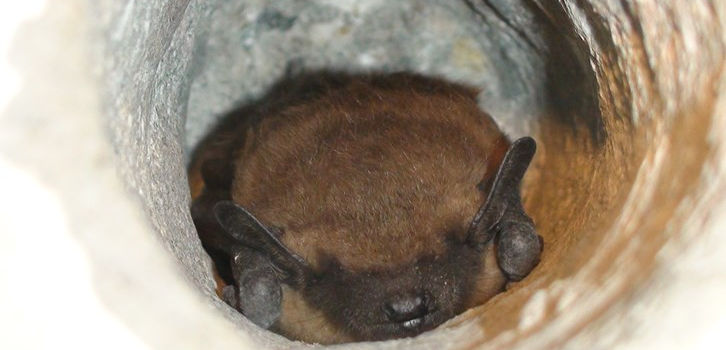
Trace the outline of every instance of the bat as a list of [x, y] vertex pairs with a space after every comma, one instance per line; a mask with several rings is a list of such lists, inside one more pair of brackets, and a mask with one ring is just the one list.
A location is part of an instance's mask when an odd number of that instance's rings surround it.
[[296, 340], [325, 344], [410, 337], [434, 328], [471, 307], [480, 305], [504, 290], [507, 284], [525, 278], [539, 262], [543, 246], [532, 219], [525, 213], [518, 189], [537, 148], [534, 139], [526, 137], [510, 142], [487, 113], [478, 108], [475, 89], [442, 80], [407, 73], [356, 75], [304, 75], [294, 82], [280, 85], [259, 105], [232, 113], [197, 149], [189, 173], [193, 202], [190, 210], [203, 245], [215, 263], [219, 296], [257, 325]]

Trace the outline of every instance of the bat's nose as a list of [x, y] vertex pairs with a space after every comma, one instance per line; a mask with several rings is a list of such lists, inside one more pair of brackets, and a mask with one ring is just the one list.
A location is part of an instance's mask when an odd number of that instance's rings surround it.
[[390, 321], [401, 324], [403, 327], [410, 328], [414, 328], [423, 323], [423, 317], [429, 313], [429, 307], [427, 304], [427, 299], [423, 293], [417, 293], [413, 294], [399, 295], [384, 303], [383, 310]]

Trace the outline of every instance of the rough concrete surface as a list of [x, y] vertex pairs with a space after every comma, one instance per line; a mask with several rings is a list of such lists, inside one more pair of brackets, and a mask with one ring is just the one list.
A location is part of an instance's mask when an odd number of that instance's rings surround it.
[[[542, 65], [530, 48], [519, 43], [513, 32], [494, 18], [485, 22], [462, 1], [422, 0], [397, 2], [375, 1], [252, 1], [207, 1], [204, 16], [197, 21], [197, 63], [192, 70], [193, 79], [189, 95], [185, 145], [188, 151], [210, 127], [218, 116], [238, 105], [258, 97], [289, 70], [306, 70], [325, 69], [355, 71], [412, 71], [435, 75], [474, 85], [482, 89], [482, 104], [500, 119], [514, 118], [524, 116], [535, 117], [542, 104], [541, 87]], [[526, 82], [517, 75], [529, 77]], [[508, 47], [507, 53], [499, 47]]]
[[[726, 318], [726, 129], [726, 88], [723, 76], [726, 4], [720, 1], [655, 1], [479, 0], [353, 1], [91, 0], [36, 1], [0, 5], [0, 153], [0, 293], [0, 348], [73, 348], [276, 349], [309, 347], [260, 330], [215, 297], [209, 262], [196, 237], [188, 211], [189, 199], [185, 171], [190, 150], [224, 111], [255, 99], [287, 72], [300, 69], [407, 70], [439, 75], [481, 87], [481, 103], [512, 135], [535, 134], [544, 145], [525, 195], [550, 248], [533, 277], [485, 307], [470, 311], [442, 328], [411, 339], [337, 346], [345, 349], [580, 348], [609, 349], [723, 349]], [[552, 202], [566, 213], [547, 223]]]

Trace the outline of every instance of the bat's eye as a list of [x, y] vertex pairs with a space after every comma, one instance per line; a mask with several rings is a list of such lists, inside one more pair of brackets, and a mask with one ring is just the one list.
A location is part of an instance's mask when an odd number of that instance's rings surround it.
[[397, 295], [383, 304], [383, 311], [391, 322], [399, 324], [405, 328], [415, 328], [419, 326], [423, 323], [423, 317], [427, 315], [430, 311], [430, 307], [427, 299], [424, 293], [411, 293], [409, 294]]

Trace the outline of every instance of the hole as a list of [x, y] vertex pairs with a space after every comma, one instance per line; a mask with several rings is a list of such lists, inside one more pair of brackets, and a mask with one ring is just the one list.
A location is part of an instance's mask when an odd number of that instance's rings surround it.
[[[583, 223], [570, 216], [572, 205], [585, 208], [591, 222], [606, 215], [628, 188], [628, 172], [618, 177], [608, 175], [607, 180], [560, 165], [578, 161], [583, 168], [592, 164], [592, 155], [598, 153], [608, 141], [608, 130], [602, 120], [595, 84], [595, 74], [585, 59], [583, 43], [577, 43], [573, 30], [562, 23], [554, 23], [552, 18], [564, 14], [524, 2], [516, 2], [506, 6], [493, 2], [464, 1], [445, 4], [435, 1], [421, 1], [416, 3], [398, 4], [368, 3], [351, 7], [319, 3], [293, 8], [281, 4], [256, 7], [243, 2], [225, 4], [211, 16], [200, 20], [200, 26], [208, 25], [206, 36], [198, 41], [197, 50], [204, 53], [196, 68], [189, 95], [186, 148], [188, 153], [219, 116], [260, 96], [274, 83], [292, 70], [325, 68], [349, 71], [414, 71], [475, 85], [481, 89], [480, 100], [482, 108], [491, 113], [512, 137], [531, 135], [539, 140], [540, 150], [523, 189], [525, 203], [545, 241], [544, 260], [535, 274], [469, 315], [480, 315], [485, 329], [492, 335], [518, 327], [520, 309], [530, 293], [524, 292], [532, 284], [542, 287], [554, 271], [564, 272], [557, 262], [581, 249], [595, 249], [598, 235], [580, 235]], [[551, 190], [553, 186], [571, 191], [567, 210], [558, 211], [551, 204], [566, 201], [561, 192]], [[633, 153], [608, 162], [612, 168], [620, 168]], [[589, 176], [611, 186], [585, 188]], [[587, 203], [594, 196], [601, 197], [596, 205]], [[582, 238], [593, 244], [583, 248]], [[454, 322], [462, 322], [473, 317], [464, 316]], [[509, 318], [504, 310], [513, 310]]]
[[[513, 138], [530, 134], [539, 141], [539, 151], [523, 185], [524, 202], [546, 244], [541, 265], [527, 279], [484, 305], [456, 318], [444, 326], [412, 340], [414, 345], [455, 349], [477, 344], [494, 347], [516, 346], [535, 348], [563, 344], [595, 320], [613, 320], [607, 312], [622, 312], [628, 296], [646, 286], [661, 263], [656, 255], [674, 239], [692, 237], [682, 223], [701, 215], [678, 206], [691, 200], [701, 204], [700, 179], [713, 152], [707, 141], [712, 121], [717, 65], [706, 55], [698, 58], [710, 78], [687, 80], [690, 89], [681, 97], [670, 89], [683, 75], [679, 66], [654, 66], [651, 62], [666, 63], [653, 52], [665, 44], [653, 32], [658, 15], [624, 0], [617, 6], [585, 1], [416, 1], [397, 3], [371, 0], [362, 2], [282, 2], [264, 5], [252, 1], [175, 3], [159, 9], [129, 8], [128, 24], [118, 27], [119, 38], [131, 38], [137, 29], [148, 27], [147, 40], [119, 58], [107, 53], [113, 67], [125, 67], [124, 62], [134, 63], [134, 89], [123, 87], [129, 81], [122, 70], [108, 73], [110, 85], [117, 84], [125, 115], [137, 113], [144, 118], [118, 118], [108, 121], [127, 182], [141, 196], [152, 224], [196, 285], [241, 332], [273, 347], [292, 345], [273, 334], [259, 330], [215, 298], [209, 266], [186, 214], [186, 187], [184, 169], [192, 148], [225, 111], [258, 97], [287, 70], [297, 67], [421, 72], [481, 86], [480, 102]], [[673, 55], [688, 55], [687, 50], [674, 50]], [[381, 346], [396, 347], [396, 341]]]

